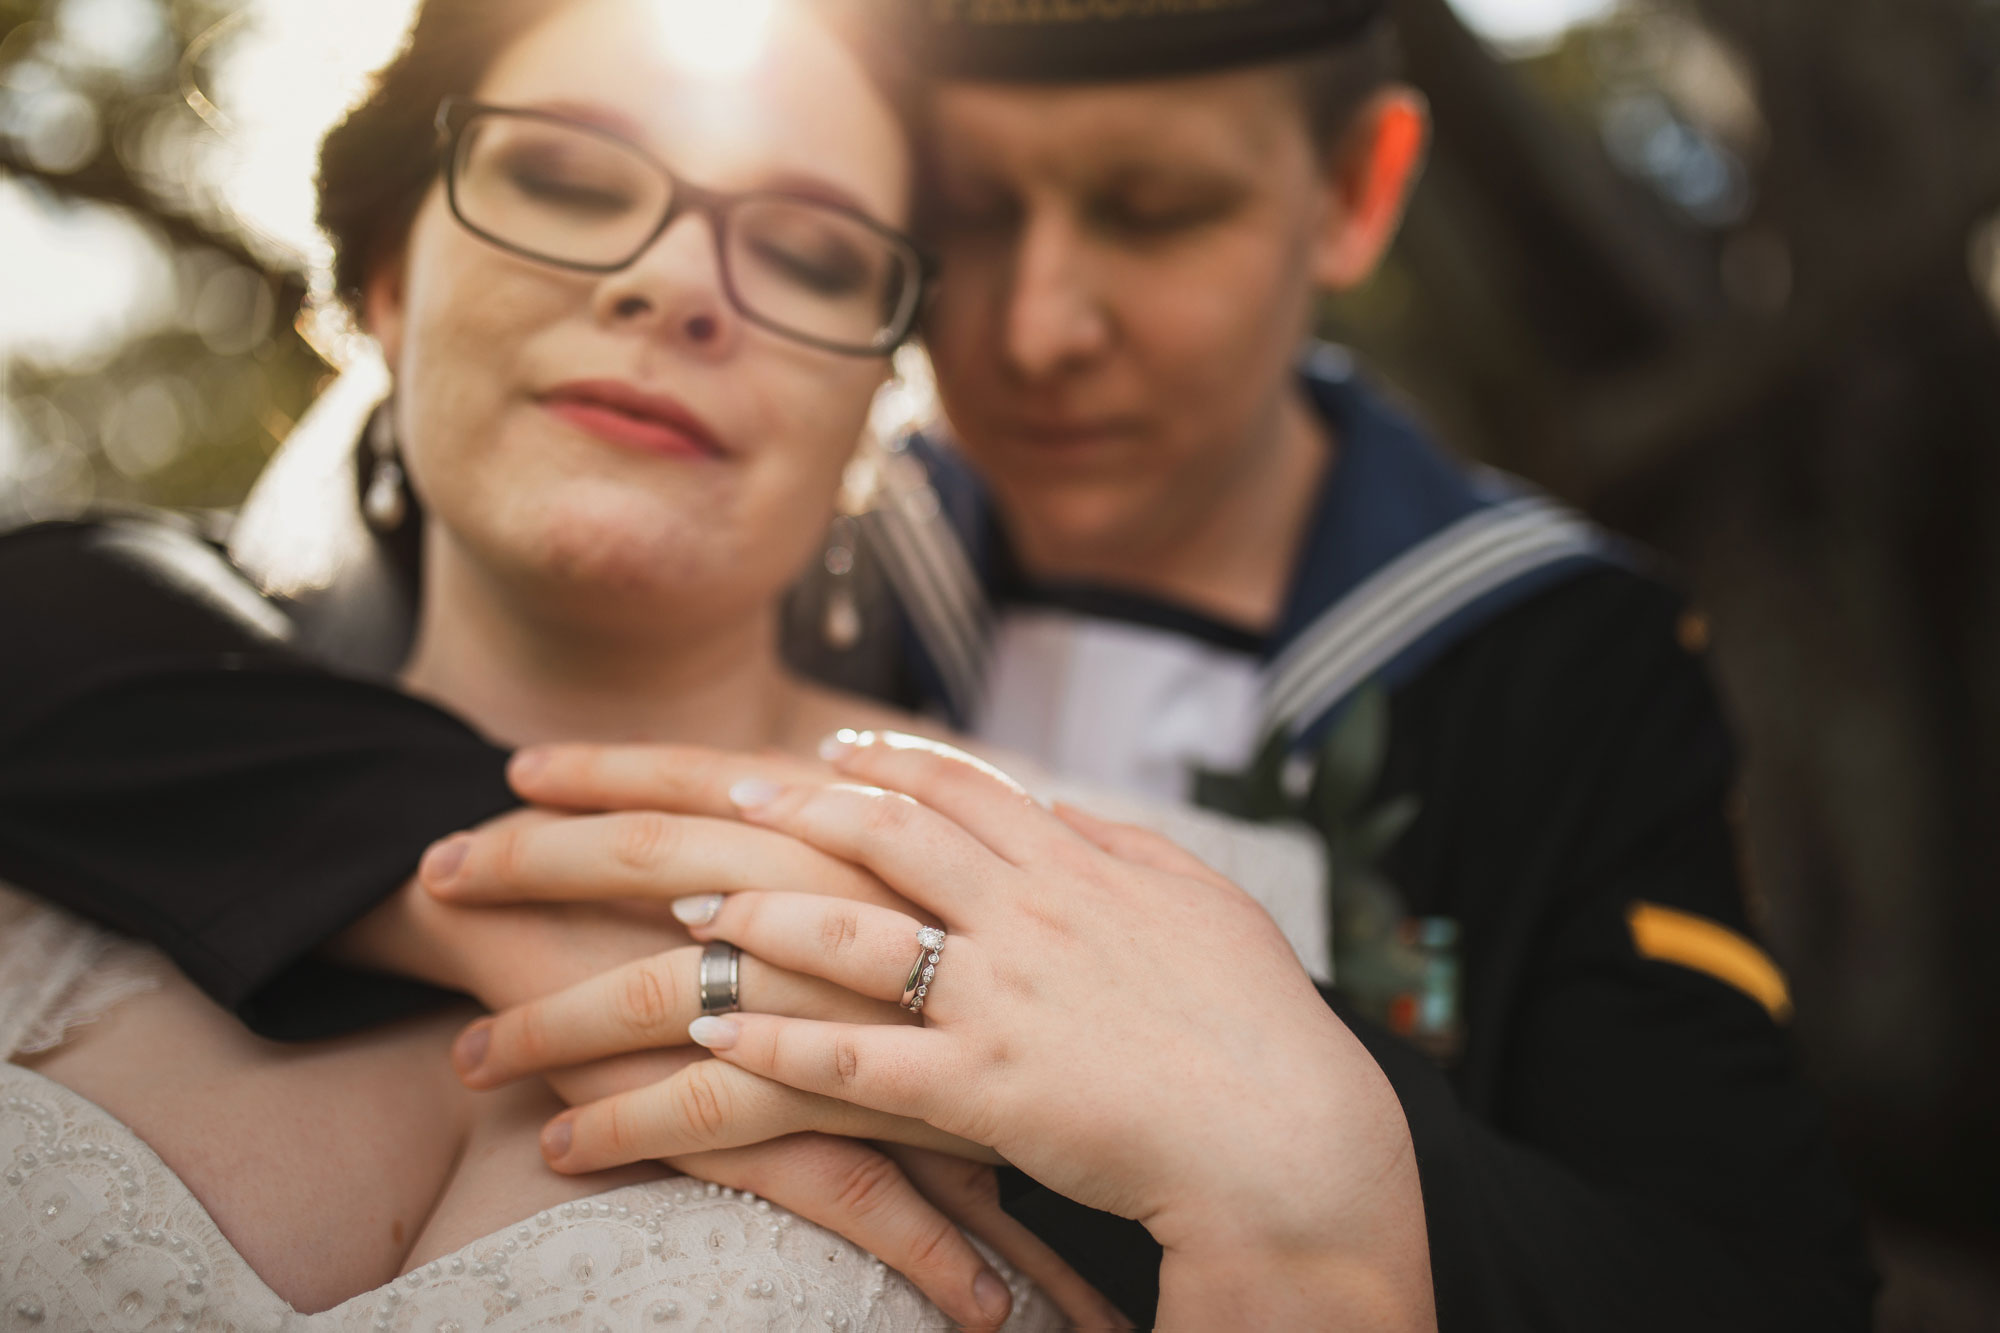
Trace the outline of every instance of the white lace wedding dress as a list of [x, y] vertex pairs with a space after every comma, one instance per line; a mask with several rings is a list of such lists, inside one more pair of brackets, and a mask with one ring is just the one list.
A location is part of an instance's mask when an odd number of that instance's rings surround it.
[[[321, 1314], [297, 1313], [259, 1278], [176, 1174], [127, 1126], [85, 1098], [11, 1061], [61, 1043], [68, 1031], [157, 984], [164, 958], [0, 886], [0, 1203], [0, 1328], [99, 1333], [182, 1330], [210, 1333], [436, 1333], [645, 1330], [828, 1330], [889, 1333], [951, 1326], [905, 1279], [847, 1241], [764, 1200], [681, 1177], [632, 1185], [537, 1213]], [[1313, 934], [1299, 943], [1312, 971], [1325, 950], [1319, 860], [1304, 838], [1242, 835], [1226, 822], [1198, 816], [1172, 831], [1230, 877], [1263, 888], [1281, 923]], [[988, 1253], [1015, 1295], [1010, 1331], [1060, 1327], [1060, 1316], [1045, 1295]]]
[[[298, 1314], [256, 1275], [177, 1175], [127, 1126], [88, 1100], [27, 1068], [0, 1063], [0, 1328], [97, 1333], [180, 1330], [220, 1333], [398, 1331], [425, 1333], [703, 1329], [897, 1331], [950, 1325], [909, 1283], [853, 1244], [766, 1201], [681, 1177], [633, 1185], [545, 1210], [320, 1314]], [[52, 909], [0, 888], [0, 1050], [10, 1059], [59, 1044], [68, 1030], [153, 984], [163, 959]], [[999, 1264], [1016, 1298], [1009, 1329], [1051, 1329], [1061, 1322], [1046, 1296]]]

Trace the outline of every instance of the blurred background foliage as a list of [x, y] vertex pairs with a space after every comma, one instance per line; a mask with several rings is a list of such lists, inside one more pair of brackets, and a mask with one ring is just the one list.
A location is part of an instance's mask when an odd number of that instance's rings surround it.
[[[271, 43], [255, 44], [258, 14], [233, 0], [0, 0], [0, 406], [0, 525], [67, 514], [92, 505], [133, 503], [218, 511], [238, 502], [268, 455], [324, 383], [329, 365], [302, 335], [315, 258], [310, 242], [275, 233], [242, 205], [242, 125], [207, 99], [228, 60], [268, 54]], [[280, 115], [281, 105], [243, 108], [244, 114]], [[293, 170], [302, 182], [311, 164], [302, 159]]]
[[[1717, 674], [1745, 738], [1748, 860], [1775, 950], [1792, 973], [1802, 1047], [1829, 1099], [1850, 1172], [1878, 1210], [1892, 1282], [1882, 1328], [2000, 1328], [2000, 891], [2000, 117], [2000, 0], [1396, 0], [1409, 71], [1436, 113], [1432, 162], [1394, 256], [1374, 283], [1324, 305], [1323, 325], [1411, 398], [1459, 448], [1526, 474], [1664, 553], [1708, 613]], [[403, 0], [0, 0], [0, 526], [128, 501], [225, 512], [327, 379], [338, 333], [314, 313], [319, 251], [302, 218], [312, 130], [394, 38]], [[245, 146], [280, 119], [292, 129], [259, 166]], [[257, 203], [261, 180], [289, 180], [286, 209]], [[359, 47], [333, 53], [350, 28], [373, 25]]]
[[[273, 235], [233, 199], [232, 142], [253, 118], [278, 114], [282, 106], [233, 106], [214, 89], [231, 60], [323, 61], [324, 53], [252, 41], [278, 0], [0, 0], [0, 228], [14, 238], [0, 264], [42, 280], [0, 282], [9, 310], [0, 317], [0, 524], [49, 517], [108, 502], [225, 510], [236, 501], [328, 372], [299, 321], [312, 281], [310, 240]], [[1752, 208], [1763, 123], [1742, 63], [1696, 19], [1670, 5], [1635, 0], [1470, 0], [1462, 8], [1489, 36], [1470, 55], [1497, 54], [1535, 97], [1546, 126], [1609, 165], [1599, 186], [1629, 195], [1627, 216], [1725, 292], [1748, 305], [1783, 301], [1783, 256], [1742, 227]], [[1539, 379], [1536, 344], [1516, 334], [1526, 312], [1505, 284], [1476, 279], [1497, 239], [1475, 234], [1459, 203], [1470, 186], [1451, 157], [1440, 156], [1395, 262], [1368, 289], [1328, 306], [1326, 332], [1358, 346], [1384, 376], [1404, 386], [1468, 452], [1505, 455], [1486, 421], [1480, 386]], [[38, 249], [61, 244], [65, 270], [91, 269], [91, 300], [55, 283]], [[1595, 331], [1562, 327], [1569, 342], [1593, 343]], [[1682, 282], [1668, 282], [1671, 297], [1697, 299]], [[1440, 4], [1422, 22], [1454, 21]]]

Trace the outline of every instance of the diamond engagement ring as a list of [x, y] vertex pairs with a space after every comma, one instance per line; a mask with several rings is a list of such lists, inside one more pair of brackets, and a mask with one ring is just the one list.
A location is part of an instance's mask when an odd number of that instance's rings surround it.
[[900, 1007], [917, 1014], [923, 1009], [931, 982], [935, 976], [939, 957], [946, 941], [946, 934], [941, 928], [923, 927], [915, 933], [920, 952], [906, 979]]
[[701, 1013], [707, 1017], [735, 1012], [740, 1006], [740, 949], [723, 941], [711, 941], [705, 947], [700, 957], [697, 978], [697, 990]]

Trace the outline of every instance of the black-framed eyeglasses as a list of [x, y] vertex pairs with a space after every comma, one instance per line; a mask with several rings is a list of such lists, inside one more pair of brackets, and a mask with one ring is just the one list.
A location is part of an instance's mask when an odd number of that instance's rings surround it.
[[549, 112], [489, 105], [454, 97], [441, 103], [435, 120], [443, 142], [447, 197], [454, 216], [466, 229], [506, 251], [561, 267], [593, 273], [615, 272], [635, 262], [671, 224], [690, 211], [706, 216], [712, 228], [723, 290], [737, 312], [764, 328], [827, 351], [852, 355], [883, 355], [907, 337], [916, 319], [929, 264], [913, 240], [853, 208], [785, 190], [726, 192], [705, 189], [682, 180], [638, 146], [608, 130]]

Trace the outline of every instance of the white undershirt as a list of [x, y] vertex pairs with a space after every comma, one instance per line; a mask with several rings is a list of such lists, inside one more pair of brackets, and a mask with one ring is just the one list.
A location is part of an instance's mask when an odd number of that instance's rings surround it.
[[1066, 777], [1163, 801], [1186, 802], [1192, 797], [1191, 773], [1198, 768], [1235, 772], [1249, 764], [1257, 741], [1259, 665], [1254, 657], [1168, 630], [1036, 607], [1008, 609], [996, 626], [985, 705], [973, 733], [994, 747], [1026, 755]]
[[1166, 630], [1043, 608], [1011, 608], [997, 625], [986, 706], [974, 732], [988, 750], [1043, 799], [1064, 800], [1108, 818], [1149, 827], [1170, 837], [1257, 899], [1284, 931], [1308, 974], [1321, 982], [1333, 978], [1325, 850], [1317, 835], [1300, 824], [1251, 824], [1191, 807], [1191, 772], [1198, 767], [1236, 773], [1249, 763], [1257, 740], [1258, 664], [1254, 657]]

